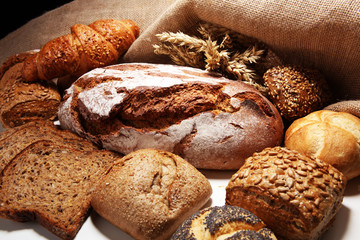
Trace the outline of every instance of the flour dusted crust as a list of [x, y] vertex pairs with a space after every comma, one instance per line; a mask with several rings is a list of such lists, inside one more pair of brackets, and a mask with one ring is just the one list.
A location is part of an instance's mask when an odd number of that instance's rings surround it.
[[243, 163], [244, 159], [250, 156], [253, 152], [260, 151], [266, 147], [279, 145], [282, 139], [283, 127], [281, 118], [274, 106], [256, 90], [243, 83], [226, 79], [217, 74], [207, 72], [199, 69], [169, 65], [138, 63], [122, 64], [93, 70], [79, 78], [67, 91], [66, 97], [59, 110], [59, 119], [62, 126], [90, 139], [106, 148], [127, 154], [138, 149], [147, 148], [155, 148], [175, 153], [186, 159], [196, 167], [210, 169], [238, 169]]

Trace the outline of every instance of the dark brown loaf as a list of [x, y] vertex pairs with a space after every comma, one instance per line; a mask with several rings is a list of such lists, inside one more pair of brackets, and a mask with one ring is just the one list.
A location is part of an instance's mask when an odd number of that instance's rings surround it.
[[3, 64], [0, 70], [0, 120], [4, 128], [6, 128], [18, 126], [25, 123], [42, 119], [48, 119], [52, 120], [56, 118], [58, 109], [61, 99], [60, 95], [54, 84], [50, 83], [37, 81], [32, 83], [27, 83], [22, 80], [21, 69], [25, 60], [34, 54], [33, 52], [25, 52], [27, 53], [18, 54], [11, 57]]
[[100, 151], [97, 146], [69, 131], [62, 130], [49, 121], [36, 121], [6, 130], [0, 134], [0, 217], [6, 218], [17, 221], [27, 221], [36, 220], [55, 234], [64, 239], [73, 239], [85, 220], [89, 211], [91, 193], [98, 179], [112, 162], [121, 157], [110, 151]]
[[[25, 52], [16, 54], [11, 56], [7, 58], [5, 62], [3, 62], [0, 68], [0, 79], [2, 79], [6, 72], [11, 68], [18, 63], [22, 63], [23, 62], [29, 57], [39, 51], [37, 50], [32, 50]], [[8, 77], [6, 78], [14, 79], [19, 78], [21, 74], [19, 76], [18, 72], [9, 72], [6, 74], [10, 75], [14, 75], [11, 73], [14, 73], [15, 77]], [[0, 89], [3, 89], [7, 82], [8, 81], [0, 81]]]
[[196, 213], [184, 222], [171, 237], [171, 240], [212, 240], [219, 239], [234, 240], [238, 239], [245, 240], [276, 240], [277, 238], [271, 230], [267, 228], [264, 222], [255, 215], [249, 211], [239, 207], [227, 205], [222, 206], [217, 206], [204, 209]]
[[268, 148], [259, 153], [255, 153], [252, 157], [248, 158], [245, 163], [236, 174], [233, 175], [226, 188], [226, 204], [242, 207], [252, 212], [257, 216], [262, 219], [265, 223], [275, 234], [279, 238], [291, 240], [301, 240], [305, 239], [310, 240], [319, 238], [323, 232], [327, 230], [332, 222], [342, 203], [346, 180], [342, 173], [330, 165], [318, 159], [309, 158], [295, 151], [292, 151], [285, 148], [276, 147], [274, 148]]
[[318, 71], [314, 69], [305, 68], [298, 66], [278, 66], [267, 70], [264, 75], [264, 80], [269, 92], [269, 97], [274, 104], [279, 110], [280, 114], [285, 118], [289, 120], [295, 120], [321, 108], [330, 102], [331, 97], [331, 93], [323, 75]]
[[94, 193], [91, 203], [94, 209], [103, 217], [136, 239], [143, 240], [164, 240], [169, 238], [182, 222], [196, 212], [207, 202], [210, 197], [212, 192], [211, 185], [204, 175], [183, 159], [173, 154], [168, 152], [150, 149], [142, 149], [127, 155], [118, 162], [117, 162], [107, 171], [106, 176], [102, 178], [97, 189]]
[[105, 171], [117, 157], [112, 153], [108, 151], [80, 151], [68, 146], [60, 145], [50, 141], [38, 141], [29, 145], [10, 162], [1, 173], [0, 178], [0, 217], [22, 222], [27, 221], [37, 221], [51, 232], [63, 239], [73, 239], [86, 219], [90, 211], [90, 203], [92, 194], [100, 177], [105, 173]]
[[283, 127], [281, 117], [273, 105], [255, 89], [241, 82], [228, 80], [218, 75], [194, 68], [169, 65], [146, 64], [134, 63], [116, 65], [91, 71], [80, 78], [68, 89], [65, 99], [59, 110], [59, 119], [62, 127], [69, 129], [105, 147], [125, 154], [143, 148], [154, 148], [172, 152], [181, 156], [198, 168], [213, 169], [238, 169], [253, 152], [260, 151], [266, 147], [279, 145], [282, 141]]

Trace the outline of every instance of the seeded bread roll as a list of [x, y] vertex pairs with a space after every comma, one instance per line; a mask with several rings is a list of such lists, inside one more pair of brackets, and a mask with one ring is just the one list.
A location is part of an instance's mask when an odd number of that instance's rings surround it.
[[288, 120], [293, 120], [306, 115], [321, 108], [330, 101], [331, 93], [323, 75], [319, 71], [312, 69], [304, 68], [297, 66], [279, 66], [269, 69], [264, 75], [264, 81], [269, 90], [269, 97], [278, 109], [281, 115]]
[[250, 157], [237, 173], [233, 175], [226, 189], [226, 204], [242, 207], [252, 212], [264, 221], [267, 226], [273, 231], [278, 238], [289, 239], [289, 240], [318, 239], [323, 232], [327, 230], [341, 206], [346, 180], [342, 173], [330, 165], [318, 159], [309, 158], [295, 151], [292, 151], [285, 148], [277, 147], [267, 149]]
[[113, 165], [107, 172], [105, 177], [101, 180], [97, 189], [94, 193], [93, 198], [91, 203], [94, 209], [103, 217], [136, 239], [150, 240], [156, 240], [167, 239], [172, 235], [182, 222], [202, 207], [209, 200], [212, 190], [209, 181], [196, 169], [183, 159], [173, 154], [168, 152], [149, 149], [142, 149], [127, 155], [122, 159]]
[[21, 73], [23, 63], [28, 57], [32, 56], [35, 52], [25, 52], [27, 53], [18, 54], [11, 57], [4, 63], [0, 69], [0, 121], [3, 127], [9, 128], [21, 125], [28, 122], [45, 119], [53, 120], [57, 117], [57, 113], [61, 98], [54, 84], [47, 82], [42, 82], [38, 81], [33, 83], [28, 83], [24, 82]]
[[285, 147], [298, 151], [308, 156], [315, 157], [320, 159], [330, 164], [342, 172], [346, 176], [348, 180], [360, 175], [360, 119], [348, 113], [340, 112], [335, 112], [327, 110], [320, 110], [312, 113], [302, 118], [298, 119], [292, 123], [286, 132], [285, 139]]
[[241, 82], [228, 80], [216, 74], [194, 68], [169, 65], [132, 63], [116, 65], [108, 67], [96, 69], [82, 76], [68, 89], [64, 100], [59, 109], [59, 119], [62, 127], [73, 131], [101, 145], [105, 148], [127, 154], [138, 149], [151, 148], [172, 152], [182, 157], [198, 168], [213, 169], [237, 169], [243, 164], [244, 160], [255, 152], [270, 146], [275, 146], [281, 143], [283, 135], [283, 125], [281, 117], [274, 106], [255, 89]]
[[217, 206], [204, 209], [196, 213], [184, 222], [171, 237], [171, 240], [212, 240], [219, 239], [234, 240], [238, 239], [245, 240], [275, 240], [277, 239], [270, 229], [266, 228], [265, 223], [255, 215], [249, 211], [239, 207], [227, 205], [222, 206]]

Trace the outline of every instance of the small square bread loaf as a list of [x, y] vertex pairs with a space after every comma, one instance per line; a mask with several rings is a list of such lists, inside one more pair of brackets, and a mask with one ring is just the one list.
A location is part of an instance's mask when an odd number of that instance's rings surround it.
[[212, 189], [210, 184], [206, 177], [186, 161], [178, 156], [168, 152], [150, 149], [143, 149], [129, 154], [113, 164], [99, 184], [97, 189], [94, 193], [91, 203], [96, 212], [113, 224], [129, 234], [136, 239], [151, 239], [153, 240], [168, 239], [185, 220], [197, 211], [207, 202], [211, 195]]
[[226, 204], [242, 207], [250, 211], [263, 220], [268, 227], [273, 231], [278, 238], [291, 240], [318, 239], [323, 232], [327, 230], [341, 206], [346, 180], [342, 173], [330, 165], [317, 159], [307, 157], [297, 152], [280, 147], [268, 148], [259, 153], [255, 154], [246, 160], [245, 164], [232, 177], [226, 189]]

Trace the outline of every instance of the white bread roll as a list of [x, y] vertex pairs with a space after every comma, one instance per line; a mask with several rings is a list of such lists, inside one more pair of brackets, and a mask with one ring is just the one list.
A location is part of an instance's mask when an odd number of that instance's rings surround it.
[[308, 156], [318, 158], [332, 165], [343, 173], [348, 179], [352, 179], [360, 174], [360, 119], [348, 113], [340, 112], [336, 112], [325, 110], [320, 110], [312, 113], [303, 118], [297, 120], [293, 122], [286, 132], [285, 137], [285, 146], [290, 149], [296, 150]]

